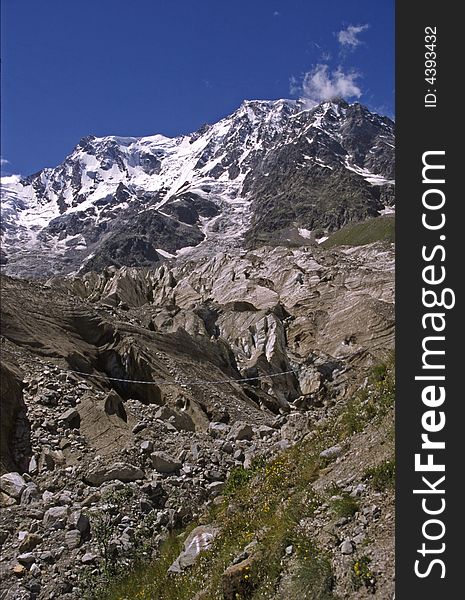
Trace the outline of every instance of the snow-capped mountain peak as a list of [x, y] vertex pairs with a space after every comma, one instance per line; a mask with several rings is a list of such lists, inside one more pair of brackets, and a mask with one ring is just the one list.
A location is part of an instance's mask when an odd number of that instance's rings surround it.
[[[269, 240], [273, 233], [293, 227], [297, 230], [335, 229], [345, 222], [379, 214], [386, 204], [393, 203], [394, 145], [393, 122], [361, 106], [336, 100], [307, 109], [300, 101], [283, 100], [247, 100], [232, 114], [191, 134], [172, 138], [158, 134], [145, 137], [85, 136], [62, 164], [25, 178], [13, 176], [2, 179], [2, 228], [5, 270], [14, 275], [45, 276], [54, 272], [69, 273], [81, 269], [100, 268], [108, 264], [152, 264], [177, 254], [246, 243]], [[311, 199], [317, 193], [319, 200], [326, 197], [328, 184], [346, 190], [335, 210], [331, 199], [331, 215], [324, 215], [324, 204], [315, 212]], [[347, 206], [348, 196], [354, 196], [353, 205]]]

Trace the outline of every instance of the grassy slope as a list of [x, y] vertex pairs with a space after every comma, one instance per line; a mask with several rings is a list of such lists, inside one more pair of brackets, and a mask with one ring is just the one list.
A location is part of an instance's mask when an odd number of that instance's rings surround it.
[[[329, 499], [315, 492], [313, 483], [327, 472], [328, 461], [319, 457], [321, 450], [334, 444], [347, 441], [352, 435], [391, 419], [394, 399], [394, 377], [390, 367], [374, 373], [368, 391], [364, 390], [336, 414], [322, 423], [299, 443], [268, 464], [257, 463], [247, 470], [238, 468], [231, 474], [222, 503], [212, 508], [201, 522], [206, 523], [214, 522], [221, 527], [221, 533], [210, 550], [202, 555], [196, 565], [183, 574], [174, 577], [167, 574], [167, 569], [178, 554], [186, 535], [196, 524], [192, 525], [184, 534], [170, 537], [160, 551], [159, 560], [142, 566], [130, 575], [113, 583], [98, 597], [105, 600], [142, 599], [149, 600], [208, 600], [228, 598], [258, 600], [268, 598], [274, 599], [283, 597], [277, 591], [284, 578], [287, 600], [337, 600], [333, 587], [334, 581], [330, 556], [318, 546], [318, 541], [300, 528], [299, 523], [313, 515], [315, 510]], [[241, 573], [233, 595], [224, 595], [224, 571], [251, 541], [254, 545], [251, 561]], [[285, 573], [284, 551], [290, 545], [294, 547], [292, 571]]]
[[395, 218], [392, 214], [374, 218], [361, 222], [347, 225], [334, 233], [322, 245], [322, 247], [329, 248], [344, 245], [360, 246], [378, 241], [382, 241], [395, 242]]

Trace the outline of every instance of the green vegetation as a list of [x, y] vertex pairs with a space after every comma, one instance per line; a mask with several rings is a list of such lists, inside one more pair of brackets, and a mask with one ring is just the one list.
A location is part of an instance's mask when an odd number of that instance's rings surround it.
[[357, 500], [349, 495], [347, 492], [339, 492], [330, 500], [330, 507], [335, 516], [339, 518], [352, 518], [359, 509], [359, 504]]
[[119, 516], [126, 502], [131, 498], [132, 494], [131, 489], [126, 488], [116, 491], [112, 491], [105, 497], [106, 503], [106, 509], [91, 517], [93, 538], [96, 542], [103, 560], [103, 571], [106, 575], [111, 576], [117, 572], [117, 557], [111, 548], [111, 543], [112, 537], [116, 534], [119, 521]]
[[239, 489], [249, 482], [253, 477], [257, 473], [266, 465], [265, 461], [263, 457], [257, 457], [252, 460], [251, 468], [246, 468], [239, 466], [232, 469], [226, 484], [223, 494], [226, 496], [232, 496]]
[[367, 423], [375, 419], [380, 420], [385, 417], [388, 412], [393, 409], [395, 402], [395, 382], [393, 366], [393, 359], [391, 359], [387, 365], [378, 365], [373, 368], [369, 381], [369, 385], [352, 398], [347, 404], [339, 419], [340, 423], [342, 439], [347, 435], [351, 435], [362, 431]]
[[323, 600], [334, 600], [335, 596], [332, 590], [334, 586], [334, 579], [330, 561], [328, 557], [321, 553], [307, 537], [303, 537], [296, 542], [296, 550], [297, 560], [296, 565], [286, 589], [286, 596], [290, 599]]
[[352, 571], [352, 583], [355, 590], [357, 590], [364, 586], [374, 594], [376, 590], [376, 579], [369, 566], [371, 560], [368, 556], [364, 556], [359, 559], [354, 561]]
[[395, 486], [396, 464], [395, 459], [386, 461], [375, 467], [367, 469], [365, 476], [369, 481], [374, 490], [380, 492]]
[[369, 219], [365, 221], [346, 225], [331, 235], [321, 246], [325, 248], [330, 248], [345, 245], [359, 246], [379, 241], [395, 242], [395, 218], [392, 214]]
[[[370, 422], [378, 422], [393, 408], [394, 390], [393, 366], [389, 365], [374, 368], [366, 388], [360, 391], [351, 402], [341, 407], [338, 413], [324, 421], [306, 438], [274, 459], [266, 462], [262, 459], [254, 461], [249, 469], [237, 468], [231, 472], [222, 501], [215, 504], [199, 523], [194, 523], [181, 535], [171, 535], [157, 552], [158, 560], [136, 564], [130, 574], [115, 578], [99, 594], [93, 593], [94, 600], [215, 600], [263, 600], [275, 597], [278, 589], [284, 586], [285, 597], [319, 600], [337, 600], [333, 592], [334, 582], [330, 560], [302, 527], [302, 520], [311, 517], [324, 500], [312, 491], [312, 483], [328, 463], [319, 457], [321, 451], [345, 439], [354, 431], [359, 431]], [[182, 549], [183, 541], [191, 530], [200, 523], [214, 523], [220, 527], [220, 532], [209, 550], [200, 555], [195, 565], [181, 574], [174, 576], [167, 573], [168, 568]], [[339, 497], [330, 502], [332, 513], [338, 517], [351, 517], [358, 509], [357, 500], [334, 488]], [[374, 586], [374, 580], [365, 558], [354, 564], [353, 580], [357, 585]]]

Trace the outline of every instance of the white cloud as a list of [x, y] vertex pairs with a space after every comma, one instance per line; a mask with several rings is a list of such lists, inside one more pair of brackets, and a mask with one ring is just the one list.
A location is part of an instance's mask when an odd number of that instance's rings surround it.
[[348, 50], [354, 50], [363, 43], [357, 38], [362, 32], [367, 30], [370, 27], [367, 22], [363, 25], [348, 25], [347, 29], [342, 29], [336, 34], [338, 40], [342, 47]]
[[0, 166], [5, 166], [11, 164], [8, 160], [1, 157], [0, 158]]
[[302, 88], [302, 83], [297, 77], [293, 76], [291, 76], [289, 82], [290, 95], [295, 96], [301, 94]]
[[281, 13], [280, 12], [276, 10], [276, 11], [273, 12], [273, 17], [280, 17], [281, 15]]
[[360, 98], [362, 91], [357, 82], [361, 75], [355, 71], [344, 72], [340, 65], [335, 71], [330, 71], [328, 65], [322, 64], [318, 64], [310, 71], [305, 74], [300, 85], [296, 78], [291, 78], [290, 83], [290, 90], [293, 95], [300, 93], [301, 99], [309, 109], [310, 108], [322, 102], [337, 98], [342, 98], [346, 99], [355, 98]]

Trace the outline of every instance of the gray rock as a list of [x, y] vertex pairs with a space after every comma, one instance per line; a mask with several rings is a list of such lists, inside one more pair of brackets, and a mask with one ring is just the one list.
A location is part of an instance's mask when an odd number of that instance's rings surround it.
[[40, 494], [37, 485], [33, 483], [28, 483], [26, 487], [21, 495], [21, 499], [20, 503], [23, 505], [28, 505], [33, 501], [39, 498]]
[[47, 564], [54, 564], [56, 560], [56, 558], [55, 554], [51, 551], [46, 551], [42, 553], [41, 552], [40, 557], [41, 561], [45, 562]]
[[103, 403], [104, 411], [110, 416], [115, 415], [127, 423], [127, 414], [125, 409], [124, 404], [120, 396], [113, 390], [106, 396], [106, 397]]
[[28, 473], [31, 474], [36, 474], [38, 469], [37, 460], [35, 456], [32, 456], [29, 462], [28, 469]]
[[65, 423], [69, 428], [76, 429], [80, 427], [81, 418], [79, 413], [75, 408], [71, 408], [62, 413], [58, 418], [58, 420]]
[[164, 474], [172, 473], [180, 469], [182, 465], [181, 463], [171, 457], [167, 454], [163, 452], [154, 452], [151, 456], [152, 464], [153, 468], [160, 473], [166, 473]]
[[184, 412], [177, 411], [167, 406], [163, 406], [158, 409], [154, 416], [154, 418], [164, 421], [166, 426], [170, 425], [179, 431], [183, 430], [188, 431], [194, 431], [195, 429], [194, 423], [188, 414]]
[[58, 506], [49, 508], [45, 513], [43, 520], [43, 524], [45, 529], [64, 529], [66, 526], [69, 512], [69, 508], [66, 506]]
[[1, 529], [0, 532], [0, 547], [3, 545], [10, 535], [8, 531], [4, 529]]
[[207, 477], [210, 481], [221, 481], [225, 480], [223, 474], [218, 470], [214, 469], [206, 473]]
[[90, 552], [88, 552], [83, 555], [81, 559], [81, 563], [84, 565], [89, 565], [95, 563], [96, 559], [97, 559], [97, 555]]
[[107, 467], [103, 465], [97, 466], [84, 476], [84, 481], [91, 484], [91, 485], [98, 486], [105, 482], [117, 480], [124, 482], [130, 482], [140, 480], [144, 478], [144, 472], [139, 468], [128, 463], [118, 462]]
[[38, 545], [42, 542], [42, 536], [32, 533], [27, 533], [25, 537], [22, 540], [19, 546], [19, 551], [22, 553], [26, 553], [31, 551]]
[[235, 451], [233, 455], [234, 460], [241, 462], [245, 461], [244, 460], [244, 452], [240, 449], [239, 449]]
[[32, 577], [36, 577], [36, 578], [41, 576], [41, 570], [38, 564], [37, 563], [33, 563], [30, 568], [29, 571]]
[[362, 496], [365, 491], [366, 491], [367, 487], [365, 484], [361, 483], [359, 483], [351, 493], [350, 495], [353, 497], [358, 497]]
[[144, 453], [150, 454], [153, 450], [153, 442], [149, 440], [145, 440], [141, 442], [140, 446], [140, 450]]
[[354, 551], [354, 547], [352, 541], [348, 539], [346, 539], [341, 543], [340, 548], [341, 553], [345, 555], [349, 555], [353, 553]]
[[191, 566], [195, 563], [196, 559], [200, 552], [208, 550], [211, 546], [218, 532], [216, 528], [209, 526], [198, 526], [189, 535], [184, 543], [184, 549], [168, 569], [168, 573], [180, 573], [186, 568]]
[[87, 507], [91, 506], [96, 503], [100, 500], [101, 496], [100, 492], [96, 491], [97, 492], [93, 492], [86, 497], [82, 502], [82, 507]]
[[[41, 585], [39, 581], [34, 577], [31, 577], [24, 586], [31, 592], [32, 597], [36, 597], [38, 593], [39, 593], [41, 589]], [[35, 565], [32, 565], [31, 567], [31, 568]]]
[[225, 485], [225, 482], [216, 481], [207, 485], [207, 489], [212, 497], [215, 497], [221, 494], [221, 493], [224, 489]]
[[213, 437], [220, 437], [225, 436], [229, 432], [230, 428], [227, 424], [219, 422], [210, 422], [208, 430], [209, 434]]
[[42, 509], [34, 508], [29, 508], [26, 513], [27, 517], [28, 517], [34, 520], [42, 520], [44, 516], [44, 512], [46, 512]]
[[233, 454], [234, 450], [234, 447], [230, 441], [226, 441], [222, 446], [223, 453], [224, 452], [228, 454]]
[[23, 565], [27, 567], [25, 568], [30, 568], [32, 565], [36, 560], [36, 559], [35, 555], [31, 552], [27, 552], [19, 555], [17, 557], [18, 562]]
[[267, 438], [271, 436], [272, 436], [275, 431], [273, 428], [265, 425], [263, 425], [258, 428], [258, 432], [261, 438]]
[[242, 440], [246, 440], [250, 441], [253, 437], [253, 431], [252, 427], [248, 424], [244, 422], [240, 421], [236, 421], [233, 425], [228, 435], [228, 439], [238, 441]]
[[339, 457], [343, 453], [343, 449], [340, 445], [336, 445], [322, 451], [319, 456], [322, 458], [329, 459], [334, 459]]
[[54, 494], [48, 490], [47, 490], [43, 492], [42, 497], [42, 501], [47, 505], [51, 505], [54, 501]]
[[70, 549], [73, 549], [78, 548], [81, 542], [81, 533], [77, 530], [73, 529], [66, 532], [65, 537], [65, 542], [66, 546]]
[[27, 486], [27, 484], [23, 477], [17, 472], [11, 472], [5, 474], [0, 477], [0, 490], [9, 496], [17, 500], [19, 500], [24, 490]]
[[299, 376], [299, 384], [303, 395], [307, 395], [318, 392], [319, 388], [320, 389], [322, 377], [320, 373], [314, 368], [307, 367]]
[[72, 528], [78, 530], [84, 537], [88, 534], [90, 530], [90, 519], [79, 510], [72, 512], [69, 517], [68, 523]]
[[145, 421], [140, 421], [133, 427], [132, 432], [134, 434], [141, 432], [141, 431], [149, 426], [149, 423]]

